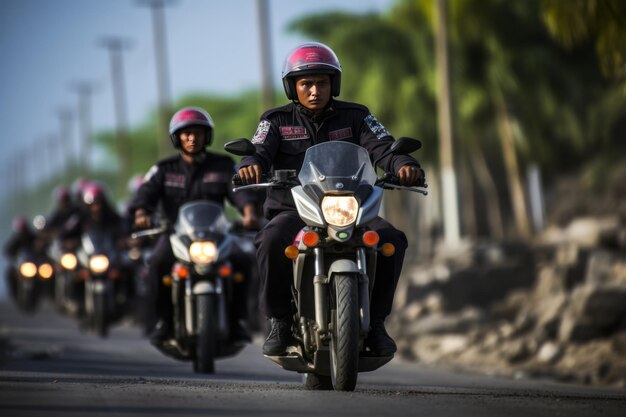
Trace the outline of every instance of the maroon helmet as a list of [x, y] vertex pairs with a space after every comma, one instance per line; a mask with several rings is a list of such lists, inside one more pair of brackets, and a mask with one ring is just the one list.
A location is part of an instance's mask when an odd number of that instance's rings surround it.
[[81, 177], [77, 177], [73, 182], [70, 188], [72, 197], [76, 203], [80, 203], [82, 199], [83, 190], [89, 183], [88, 179]]
[[180, 148], [180, 140], [178, 136], [180, 130], [192, 126], [198, 126], [205, 127], [205, 146], [209, 146], [211, 144], [214, 125], [212, 118], [206, 111], [198, 107], [185, 107], [174, 114], [170, 120], [169, 129], [170, 138], [174, 147], [178, 149]]
[[282, 74], [283, 86], [288, 99], [296, 101], [297, 97], [294, 78], [300, 76], [308, 74], [330, 74], [331, 78], [331, 96], [338, 96], [340, 92], [341, 78], [341, 66], [337, 57], [333, 51], [326, 45], [316, 42], [308, 42], [300, 45], [292, 50], [287, 56], [284, 63]]
[[56, 203], [69, 203], [71, 199], [71, 196], [70, 191], [67, 186], [62, 185], [56, 186], [53, 192], [53, 197]]
[[82, 200], [85, 205], [90, 205], [96, 202], [106, 203], [106, 193], [104, 187], [100, 184], [95, 182], [91, 182], [84, 186], [82, 193]]
[[22, 233], [27, 232], [29, 228], [28, 221], [25, 216], [17, 216], [13, 219], [12, 223], [12, 227], [15, 233]]

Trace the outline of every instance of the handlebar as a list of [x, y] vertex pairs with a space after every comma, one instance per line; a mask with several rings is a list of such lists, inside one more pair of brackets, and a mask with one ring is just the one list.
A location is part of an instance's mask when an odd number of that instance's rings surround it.
[[163, 225], [156, 228], [153, 228], [140, 231], [131, 233], [130, 237], [132, 238], [130, 239], [138, 239], [142, 237], [159, 235], [167, 231], [168, 230], [168, 226], [167, 225]]
[[236, 174], [231, 178], [234, 186], [233, 191], [236, 192], [248, 189], [269, 188], [290, 188], [299, 184], [297, 177], [296, 170], [275, 170], [272, 177], [262, 174], [262, 180], [266, 181], [266, 182], [244, 185], [239, 174]]
[[[235, 174], [232, 179], [234, 187], [233, 192], [242, 191], [248, 189], [271, 188], [290, 188], [300, 184], [297, 179], [295, 170], [277, 170], [272, 177], [261, 183], [244, 185], [239, 175]], [[386, 189], [397, 189], [410, 191], [419, 193], [427, 196], [429, 193], [421, 188], [427, 188], [428, 186], [424, 178], [418, 186], [401, 186], [399, 177], [391, 173], [386, 172], [376, 181], [376, 185]]]

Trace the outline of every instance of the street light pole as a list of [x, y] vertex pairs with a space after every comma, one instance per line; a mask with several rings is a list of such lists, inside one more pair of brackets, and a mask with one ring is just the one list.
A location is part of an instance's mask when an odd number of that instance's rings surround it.
[[157, 148], [159, 152], [159, 157], [165, 157], [170, 151], [170, 147], [168, 131], [168, 124], [170, 109], [170, 88], [166, 34], [166, 26], [164, 9], [167, 4], [171, 4], [171, 1], [163, 0], [140, 0], [139, 4], [150, 7], [152, 14], [153, 36], [156, 65], [158, 104], [159, 125], [157, 142]]
[[62, 108], [57, 111], [57, 116], [60, 122], [59, 139], [59, 143], [62, 149], [63, 161], [62, 170], [68, 171], [71, 167], [72, 152], [71, 145], [72, 145], [71, 124], [73, 117], [72, 112], [66, 108]]
[[123, 70], [123, 58], [122, 51], [129, 46], [129, 42], [125, 39], [111, 36], [100, 39], [100, 45], [108, 49], [110, 56], [111, 73], [112, 81], [115, 116], [116, 118], [116, 149], [120, 163], [121, 172], [118, 176], [118, 190], [122, 190], [125, 182], [129, 177], [129, 167], [131, 159], [130, 148], [128, 141], [127, 128], [128, 124], [127, 119], [127, 114], [126, 91]]
[[261, 102], [264, 110], [273, 107], [273, 97], [274, 95], [272, 79], [272, 61], [270, 33], [270, 22], [268, 0], [257, 0], [257, 5], [259, 29], [259, 37], [261, 56], [262, 93]]
[[94, 90], [94, 83], [86, 81], [77, 81], [70, 86], [78, 95], [78, 117], [80, 136], [78, 152], [79, 156], [79, 172], [82, 177], [89, 174], [91, 147], [91, 96]]

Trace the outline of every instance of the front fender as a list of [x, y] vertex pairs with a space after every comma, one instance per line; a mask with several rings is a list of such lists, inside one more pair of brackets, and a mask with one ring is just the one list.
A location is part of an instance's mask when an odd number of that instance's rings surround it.
[[359, 274], [361, 273], [358, 268], [356, 262], [346, 259], [340, 259], [333, 262], [330, 267], [328, 273], [328, 277], [332, 279], [333, 274]]
[[206, 281], [202, 281], [197, 283], [193, 286], [192, 292], [194, 295], [207, 294], [213, 294], [217, 293], [215, 285], [213, 283]]

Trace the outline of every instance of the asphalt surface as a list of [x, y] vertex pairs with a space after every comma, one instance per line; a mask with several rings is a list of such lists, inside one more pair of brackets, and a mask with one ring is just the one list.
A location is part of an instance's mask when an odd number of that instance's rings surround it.
[[448, 370], [428, 368], [396, 359], [376, 372], [360, 374], [355, 392], [312, 392], [304, 389], [299, 375], [282, 369], [262, 356], [260, 336], [237, 356], [217, 361], [215, 375], [194, 374], [190, 363], [169, 358], [156, 351], [131, 323], [123, 323], [115, 327], [107, 339], [79, 331], [76, 321], [59, 314], [46, 303], [34, 315], [26, 315], [16, 310], [12, 303], [3, 299], [0, 303], [0, 416], [230, 416], [488, 416], [626, 416], [626, 391], [561, 384], [549, 381], [519, 380], [461, 374]]

